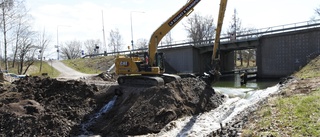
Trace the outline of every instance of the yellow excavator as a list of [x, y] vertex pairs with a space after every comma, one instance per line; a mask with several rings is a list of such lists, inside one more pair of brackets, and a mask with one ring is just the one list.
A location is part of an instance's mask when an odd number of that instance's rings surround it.
[[[164, 61], [164, 57], [163, 53], [158, 53], [157, 51], [158, 45], [162, 38], [178, 23], [185, 17], [191, 14], [195, 7], [201, 0], [189, 0], [185, 5], [166, 21], [156, 30], [154, 32], [151, 36], [149, 41], [148, 52], [145, 53], [139, 56], [117, 56], [115, 63], [115, 70], [117, 75], [119, 75], [118, 80], [119, 85], [155, 85], [159, 86], [172, 81], [180, 79], [180, 76], [171, 74], [166, 74], [165, 71]], [[223, 17], [221, 19], [220, 15], [223, 16], [226, 7], [227, 0], [221, 0], [220, 7], [219, 17], [217, 30], [216, 34], [220, 39], [220, 34], [223, 21]], [[213, 56], [216, 61], [216, 51], [215, 51]], [[216, 46], [217, 46], [215, 41], [215, 49], [213, 50], [217, 50]], [[220, 30], [218, 35], [218, 30]]]

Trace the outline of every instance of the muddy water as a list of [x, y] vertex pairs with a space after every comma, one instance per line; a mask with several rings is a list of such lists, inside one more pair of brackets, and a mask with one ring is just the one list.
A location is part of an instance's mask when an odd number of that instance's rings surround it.
[[239, 97], [243, 98], [249, 95], [248, 94], [248, 93], [253, 91], [261, 89], [265, 89], [269, 87], [271, 87], [275, 85], [279, 82], [279, 79], [267, 79], [251, 80], [246, 83], [247, 84], [241, 85], [241, 79], [239, 74], [234, 74], [236, 75], [231, 75], [223, 77], [221, 77], [219, 81], [213, 84], [212, 87], [217, 91], [230, 96], [228, 97]]
[[246, 83], [248, 84], [242, 85], [241, 86], [241, 82], [240, 75], [238, 74], [234, 74], [236, 75], [232, 75], [221, 77], [219, 81], [218, 82], [213, 84], [213, 87], [224, 87], [241, 88], [258, 89], [264, 89], [268, 87], [270, 87], [278, 83], [279, 81], [279, 79], [265, 79], [251, 80]]
[[217, 91], [228, 95], [231, 97], [236, 97], [234, 96], [240, 97], [244, 97], [246, 96], [248, 92], [261, 89], [265, 89], [272, 86], [276, 85], [279, 81], [279, 79], [257, 79], [248, 81], [247, 84], [242, 85], [241, 82], [240, 75], [238, 74], [234, 74], [236, 75], [232, 75], [221, 77], [219, 81], [211, 85]]

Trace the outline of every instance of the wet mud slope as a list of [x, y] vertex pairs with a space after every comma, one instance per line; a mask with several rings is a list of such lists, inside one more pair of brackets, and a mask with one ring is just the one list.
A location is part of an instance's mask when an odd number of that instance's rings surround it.
[[[191, 115], [211, 110], [219, 106], [224, 100], [223, 96], [217, 93], [203, 81], [196, 78], [185, 78], [179, 81], [169, 83], [161, 87], [121, 87], [114, 85], [101, 89], [94, 85], [87, 85], [85, 82], [72, 80], [68, 81], [58, 81], [54, 79], [35, 77], [30, 77], [15, 82], [8, 87], [2, 85], [0, 91], [0, 136], [67, 136], [90, 135], [112, 136], [133, 135], [140, 135], [150, 133], [157, 133], [167, 124], [172, 120], [188, 115]], [[120, 97], [115, 95], [115, 89], [120, 89], [122, 94]]]
[[122, 135], [138, 135], [150, 133], [157, 133], [167, 124], [171, 121], [183, 116], [196, 114], [214, 109], [215, 108], [222, 104], [223, 100], [222, 96], [214, 91], [211, 87], [205, 84], [206, 83], [195, 78], [186, 78], [179, 81], [170, 83], [162, 87], [152, 87], [148, 88], [136, 87], [121, 87], [123, 94], [122, 96], [118, 96], [112, 109], [104, 115], [97, 119], [98, 122], [88, 129], [94, 133], [98, 133], [103, 136]]

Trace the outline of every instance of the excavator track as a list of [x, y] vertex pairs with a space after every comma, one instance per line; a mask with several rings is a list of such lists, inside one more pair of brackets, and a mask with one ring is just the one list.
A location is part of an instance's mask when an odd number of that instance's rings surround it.
[[164, 84], [164, 82], [163, 78], [159, 77], [149, 76], [119, 76], [118, 80], [117, 80], [119, 85], [126, 86], [163, 86]]
[[181, 78], [180, 76], [171, 74], [161, 74], [163, 75], [155, 76], [136, 76], [120, 76], [118, 79], [118, 83], [119, 85], [136, 86], [162, 86], [167, 83], [171, 83], [169, 82], [180, 80]]
[[179, 80], [182, 78], [178, 75], [170, 74], [162, 74], [161, 76], [164, 80], [165, 83], [170, 83], [170, 82]]

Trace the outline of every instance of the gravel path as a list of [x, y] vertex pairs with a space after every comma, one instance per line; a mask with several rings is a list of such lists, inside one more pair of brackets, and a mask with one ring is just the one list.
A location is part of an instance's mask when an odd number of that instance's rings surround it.
[[96, 74], [87, 74], [79, 72], [65, 65], [61, 62], [57, 60], [55, 60], [53, 61], [49, 63], [47, 63], [51, 65], [61, 73], [58, 77], [60, 79], [77, 79], [85, 77], [94, 76], [98, 75]]

